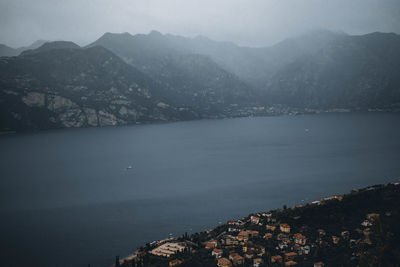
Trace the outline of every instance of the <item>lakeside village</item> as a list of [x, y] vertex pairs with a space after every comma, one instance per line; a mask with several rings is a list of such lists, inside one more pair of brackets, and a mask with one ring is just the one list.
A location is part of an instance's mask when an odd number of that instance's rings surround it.
[[352, 190], [350, 194], [330, 197], [304, 205], [299, 205], [289, 208], [285, 207], [270, 212], [253, 214], [239, 220], [230, 220], [225, 224], [208, 231], [154, 242], [141, 248], [133, 255], [122, 260], [116, 259], [115, 267], [172, 266], [217, 266], [221, 267], [244, 266], [262, 267], [267, 266], [309, 266], [313, 267], [338, 266], [400, 266], [400, 183], [390, 183], [385, 185], [378, 185], [358, 190]]

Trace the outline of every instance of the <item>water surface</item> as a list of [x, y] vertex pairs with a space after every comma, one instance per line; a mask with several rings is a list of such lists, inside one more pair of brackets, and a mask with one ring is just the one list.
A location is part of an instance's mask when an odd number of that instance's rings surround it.
[[88, 266], [108, 266], [113, 263], [115, 255], [127, 255], [144, 243], [182, 233], [205, 230], [231, 218], [239, 218], [251, 213], [314, 200], [337, 193], [345, 193], [351, 189], [397, 180], [400, 176], [400, 114], [324, 114], [316, 115], [210, 120], [126, 127], [58, 130], [29, 134], [0, 136], [0, 254], [3, 266]]

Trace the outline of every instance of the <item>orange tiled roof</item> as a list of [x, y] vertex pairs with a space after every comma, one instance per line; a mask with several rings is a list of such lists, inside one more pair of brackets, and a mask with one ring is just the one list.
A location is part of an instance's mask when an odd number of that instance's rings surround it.
[[294, 237], [300, 239], [305, 239], [305, 236], [300, 233], [296, 233], [295, 235], [294, 233]]
[[242, 260], [244, 258], [238, 254], [237, 254], [233, 256], [233, 260], [238, 261], [238, 260]]
[[293, 256], [297, 256], [297, 253], [295, 252], [288, 252], [290, 253], [285, 253], [285, 256], [290, 256], [288, 257]]
[[211, 242], [207, 242], [205, 248], [208, 249], [214, 248], [216, 245], [215, 243]]
[[184, 262], [178, 259], [175, 259], [169, 262], [169, 266], [171, 266], [171, 267], [179, 265], [183, 263]]
[[219, 260], [218, 258], [218, 266], [232, 266], [232, 264], [228, 259], [224, 258], [220, 258]]

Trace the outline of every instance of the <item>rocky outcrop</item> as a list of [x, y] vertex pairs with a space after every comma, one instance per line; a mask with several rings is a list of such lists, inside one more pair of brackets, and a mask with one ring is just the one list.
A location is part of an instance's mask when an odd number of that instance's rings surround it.
[[70, 108], [58, 114], [58, 118], [62, 125], [67, 128], [72, 127], [80, 127], [85, 126], [86, 118], [86, 117], [82, 110], [78, 108]]
[[101, 109], [98, 113], [99, 126], [113, 126], [118, 124], [117, 117], [114, 115], [106, 111], [102, 110]]
[[61, 96], [55, 95], [49, 95], [48, 98], [48, 104], [47, 106], [49, 110], [53, 111], [66, 110], [77, 109], [80, 107], [75, 103], [73, 102], [69, 99]]
[[45, 104], [45, 95], [44, 93], [34, 92], [28, 92], [24, 97], [23, 95], [22, 100], [27, 106], [32, 107], [43, 107]]
[[[66, 127], [109, 126], [132, 124], [144, 122], [187, 119], [196, 118], [196, 114], [189, 109], [185, 110], [168, 103], [164, 100], [157, 85], [149, 78], [104, 48], [96, 47], [82, 49], [69, 43], [60, 43], [56, 45], [48, 44], [40, 49], [27, 52], [20, 56], [11, 58], [1, 58], [0, 63], [0, 130], [30, 130]], [[58, 47], [67, 45], [66, 49]]]
[[88, 126], [92, 126], [94, 127], [99, 125], [98, 117], [97, 114], [96, 110], [91, 108], [84, 108], [85, 116], [86, 114], [86, 119]]

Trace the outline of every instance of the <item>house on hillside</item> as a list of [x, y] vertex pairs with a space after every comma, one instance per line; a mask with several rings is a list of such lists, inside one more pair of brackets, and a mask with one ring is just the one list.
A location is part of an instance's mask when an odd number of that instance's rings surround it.
[[161, 245], [150, 251], [151, 254], [158, 256], [166, 257], [170, 257], [172, 255], [178, 253], [176, 252], [181, 252], [187, 247], [182, 243], [180, 243], [168, 242]]
[[217, 258], [218, 258], [222, 257], [223, 251], [224, 250], [220, 249], [214, 248], [211, 254]]
[[304, 245], [306, 244], [306, 240], [307, 240], [305, 236], [299, 233], [295, 233], [297, 234], [294, 234], [294, 239], [295, 243], [300, 245]]
[[251, 216], [251, 218], [250, 219], [253, 224], [258, 224], [260, 222], [260, 218], [256, 216]]
[[336, 236], [332, 236], [332, 241], [334, 244], [338, 244], [340, 240], [340, 238]]
[[237, 239], [238, 237], [238, 241], [244, 241], [244, 242], [248, 241], [249, 237], [249, 235], [248, 231], [243, 231], [239, 232]]
[[238, 254], [234, 255], [233, 254], [232, 260], [233, 264], [237, 266], [238, 265], [243, 265], [244, 263], [244, 257], [243, 257]]
[[267, 240], [272, 238], [274, 236], [270, 233], [266, 233], [264, 237], [264, 239], [266, 239]]
[[298, 255], [296, 252], [287, 252], [289, 253], [285, 253], [285, 260], [287, 261], [291, 261], [295, 259]]
[[271, 263], [282, 263], [283, 261], [283, 259], [281, 255], [273, 255], [275, 256], [271, 256]]
[[253, 261], [253, 267], [258, 267], [262, 266], [263, 262], [263, 259], [261, 258], [255, 258]]
[[232, 267], [232, 263], [226, 258], [222, 258], [218, 259], [218, 261], [217, 266], [220, 267]]
[[184, 261], [177, 259], [175, 259], [169, 262], [169, 267], [172, 267], [181, 265], [183, 262]]
[[284, 223], [280, 224], [280, 230], [285, 233], [290, 233], [290, 226], [288, 224]]

